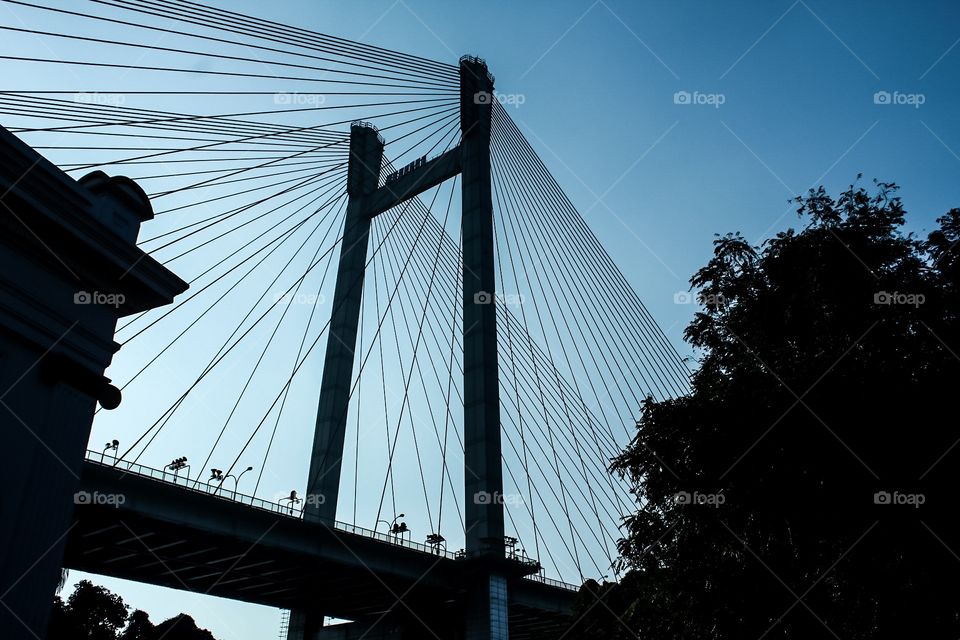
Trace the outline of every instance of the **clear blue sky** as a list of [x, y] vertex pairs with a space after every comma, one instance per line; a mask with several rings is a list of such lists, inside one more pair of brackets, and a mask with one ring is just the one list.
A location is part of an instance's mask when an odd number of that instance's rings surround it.
[[[861, 174], [901, 184], [910, 230], [926, 234], [936, 217], [960, 203], [960, 88], [960, 5], [948, 2], [785, 0], [759, 0], [738, 2], [599, 0], [552, 2], [543, 1], [466, 3], [440, 0], [294, 1], [268, 3], [237, 0], [230, 9], [452, 63], [463, 52], [486, 57], [501, 93], [523, 96], [509, 111], [679, 350], [687, 353], [680, 336], [695, 308], [674, 302], [676, 292], [686, 290], [688, 277], [710, 257], [712, 234], [738, 230], [756, 243], [798, 222], [788, 198], [822, 183], [834, 194]], [[273, 637], [280, 619], [276, 610], [97, 578], [158, 620], [186, 610], [223, 640]], [[75, 79], [48, 68], [33, 72], [12, 63], [2, 63], [5, 84], [83, 87]], [[117, 423], [97, 423], [92, 441], [95, 445], [119, 432]], [[0, 7], [4, 22], [32, 19], [25, 10], [9, 5]], [[153, 462], [180, 454], [178, 449], [167, 448]]]

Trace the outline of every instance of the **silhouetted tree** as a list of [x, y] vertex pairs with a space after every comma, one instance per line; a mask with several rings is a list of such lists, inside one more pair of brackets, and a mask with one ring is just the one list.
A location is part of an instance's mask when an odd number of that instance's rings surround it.
[[63, 638], [69, 637], [69, 631], [66, 620], [66, 609], [65, 604], [60, 596], [56, 595], [53, 600], [53, 604], [49, 621], [47, 634], [48, 640], [59, 640]]
[[103, 587], [93, 584], [86, 580], [80, 580], [65, 604], [59, 596], [55, 597], [48, 637], [52, 640], [116, 640], [118, 631], [123, 627], [127, 617], [127, 607], [120, 596], [112, 593]]
[[192, 617], [182, 613], [156, 625], [151, 622], [147, 613], [138, 609], [127, 615], [128, 606], [124, 604], [122, 598], [103, 587], [81, 580], [66, 603], [56, 595], [47, 636], [49, 640], [216, 640], [209, 630], [198, 628]]
[[120, 635], [118, 640], [154, 640], [156, 637], [156, 626], [150, 621], [149, 616], [145, 611], [137, 609], [132, 612], [128, 618], [126, 627]]
[[166, 638], [170, 640], [216, 640], [209, 630], [198, 628], [194, 620], [191, 616], [184, 614], [180, 614], [157, 625], [156, 630], [156, 638]]
[[893, 184], [878, 183], [872, 191], [852, 186], [834, 200], [820, 188], [797, 200], [805, 228], [783, 233], [755, 248], [737, 234], [717, 238], [712, 259], [690, 279], [702, 305], [684, 336], [702, 355], [688, 396], [663, 402], [646, 401], [635, 439], [611, 467], [633, 481], [640, 510], [625, 519], [627, 535], [619, 544], [626, 575], [618, 585], [584, 585], [570, 638], [798, 638], [959, 637], [960, 603], [955, 585], [960, 551], [953, 478], [960, 458], [960, 434], [953, 403], [960, 379], [960, 343], [958, 339], [960, 208], [949, 211], [925, 241], [901, 232], [905, 214]]

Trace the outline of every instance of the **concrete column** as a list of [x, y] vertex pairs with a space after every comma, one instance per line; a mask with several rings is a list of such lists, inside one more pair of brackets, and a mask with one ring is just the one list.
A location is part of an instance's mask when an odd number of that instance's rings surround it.
[[287, 640], [315, 640], [322, 629], [325, 617], [322, 613], [316, 614], [310, 612], [291, 610], [290, 615], [289, 622], [286, 636]]
[[[504, 517], [501, 497], [503, 488], [502, 474], [498, 378], [493, 213], [491, 188], [490, 145], [493, 81], [484, 62], [466, 56], [460, 63], [462, 151], [462, 215], [463, 271], [465, 507], [466, 549], [468, 559], [502, 558], [504, 553]], [[502, 576], [480, 571], [470, 588], [465, 619], [465, 639], [507, 639], [507, 600], [506, 581]]]
[[365, 123], [354, 123], [351, 127], [350, 152], [348, 170], [348, 202], [324, 364], [305, 503], [305, 517], [333, 523], [336, 516], [349, 396], [354, 362], [364, 274], [371, 219], [365, 207], [366, 197], [376, 189], [382, 160], [384, 143], [373, 126]]
[[12, 640], [44, 638], [77, 492], [80, 472], [97, 402], [109, 410], [120, 404], [120, 393], [103, 374], [120, 345], [112, 340], [117, 318], [169, 303], [188, 285], [135, 246], [140, 224], [154, 216], [147, 195], [132, 181], [95, 172], [76, 182], [4, 129], [0, 127], [0, 448], [5, 453], [0, 475], [0, 637]]
[[[322, 521], [332, 526], [336, 517], [347, 416], [362, 296], [363, 283], [371, 222], [367, 204], [368, 196], [377, 188], [385, 143], [371, 124], [354, 122], [351, 127], [347, 190], [348, 201], [325, 356], [304, 509], [304, 518]], [[314, 637], [323, 628], [324, 614], [322, 610], [312, 611], [291, 611], [288, 640], [306, 640]]]
[[502, 558], [504, 530], [501, 499], [502, 477], [499, 394], [497, 370], [497, 347], [493, 221], [490, 160], [490, 125], [493, 82], [483, 61], [467, 58], [461, 61], [462, 195], [464, 354], [465, 507], [466, 549], [468, 555], [492, 554]]

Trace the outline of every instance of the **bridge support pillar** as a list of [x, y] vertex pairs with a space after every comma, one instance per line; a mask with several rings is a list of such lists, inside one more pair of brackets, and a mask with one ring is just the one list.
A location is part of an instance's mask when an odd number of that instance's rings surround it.
[[323, 614], [316, 614], [313, 612], [295, 611], [290, 612], [289, 622], [286, 636], [288, 640], [313, 640], [317, 638], [322, 638], [321, 634], [325, 617]]
[[[365, 269], [372, 218], [369, 213], [368, 196], [377, 188], [383, 155], [384, 142], [373, 126], [366, 123], [354, 123], [351, 127], [347, 190], [348, 200], [324, 363], [305, 502], [304, 517], [333, 525], [336, 517], [344, 443]], [[323, 628], [324, 615], [322, 611], [291, 611], [288, 640], [309, 640]]]
[[367, 197], [377, 188], [384, 147], [383, 141], [373, 126], [365, 123], [354, 123], [351, 128], [347, 191], [348, 201], [325, 357], [304, 510], [305, 516], [332, 524], [336, 517], [348, 406], [352, 377], [369, 235], [372, 220], [367, 207]]
[[188, 286], [135, 246], [140, 224], [154, 215], [146, 194], [132, 181], [95, 172], [76, 182], [4, 129], [0, 128], [0, 383], [0, 450], [6, 452], [0, 470], [0, 625], [0, 637], [9, 640], [44, 638], [54, 593], [59, 577], [74, 504], [91, 498], [76, 492], [97, 401], [107, 410], [120, 404], [120, 393], [103, 374], [120, 345], [112, 340], [118, 317], [165, 305]]
[[[497, 349], [494, 238], [490, 150], [491, 118], [494, 95], [493, 80], [484, 61], [464, 56], [460, 65], [461, 98], [463, 290], [465, 500], [466, 553], [470, 560], [496, 559], [501, 562], [504, 555], [504, 520], [502, 500], [502, 473]], [[507, 638], [507, 590], [505, 577], [483, 571], [469, 590], [465, 623], [465, 639], [499, 640]]]

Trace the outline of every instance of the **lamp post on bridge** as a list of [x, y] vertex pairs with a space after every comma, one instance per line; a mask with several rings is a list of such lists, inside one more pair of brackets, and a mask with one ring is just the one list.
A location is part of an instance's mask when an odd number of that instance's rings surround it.
[[186, 477], [189, 478], [189, 472], [190, 466], [187, 462], [187, 457], [183, 456], [175, 459], [165, 466], [165, 469], [173, 470], [174, 480], [175, 484], [177, 480], [179, 470], [187, 468]]
[[433, 548], [434, 552], [439, 555], [442, 551], [446, 551], [446, 539], [439, 533], [431, 533], [426, 538], [426, 544]]
[[211, 468], [211, 475], [209, 480], [218, 482], [217, 490], [214, 493], [221, 488], [224, 481], [228, 478], [234, 479], [235, 485], [233, 493], [235, 499], [238, 492], [238, 487], [239, 479], [246, 473], [253, 470], [253, 466], [249, 466], [238, 475], [230, 474], [224, 475], [222, 470], [214, 468]]
[[298, 496], [296, 490], [292, 490], [289, 496], [282, 498], [278, 500], [278, 504], [284, 501], [288, 501], [289, 511], [291, 515], [294, 513], [294, 505], [298, 504], [303, 502], [303, 499]]
[[[104, 463], [106, 453], [109, 449], [114, 451], [118, 450], [119, 442], [117, 439], [114, 439], [105, 445], [102, 451], [101, 458], [101, 463]], [[116, 458], [116, 455], [113, 456]]]
[[387, 524], [388, 532], [392, 533], [398, 519], [405, 517], [405, 513], [401, 513], [394, 516], [393, 520], [389, 522], [383, 519], [378, 519], [377, 524], [381, 523]]

